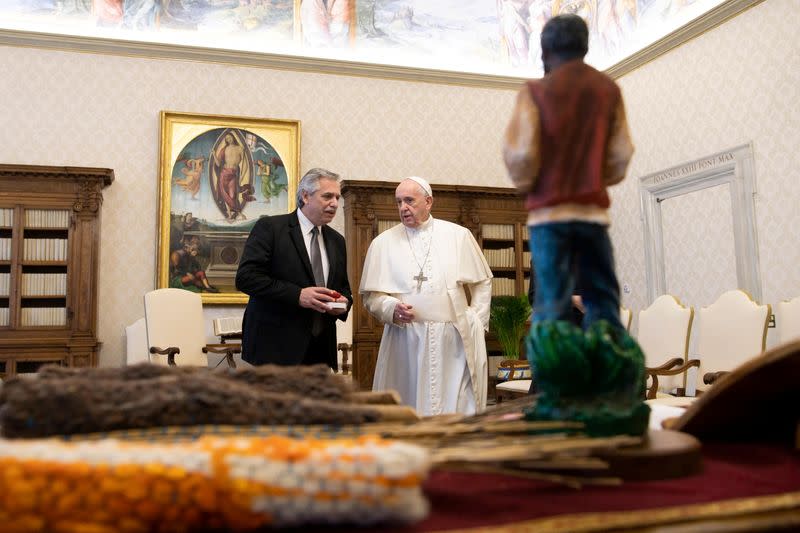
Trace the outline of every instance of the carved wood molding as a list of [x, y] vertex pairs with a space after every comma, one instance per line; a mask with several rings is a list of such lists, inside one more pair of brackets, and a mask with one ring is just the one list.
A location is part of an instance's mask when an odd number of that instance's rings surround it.
[[44, 179], [83, 181], [88, 180], [97, 181], [101, 186], [100, 188], [106, 187], [112, 183], [114, 179], [114, 170], [105, 168], [75, 167], [43, 166], [33, 165], [20, 165], [0, 164], [0, 178], [22, 178], [27, 180]]
[[353, 219], [357, 222], [364, 223], [364, 222], [372, 224], [376, 221], [377, 217], [374, 209], [371, 204], [371, 196], [364, 191], [360, 191], [357, 195], [353, 196], [351, 200]]
[[[474, 194], [478, 193], [485, 196], [504, 197], [517, 197], [518, 194], [514, 188], [462, 185], [449, 185], [430, 183], [435, 198], [437, 194], [444, 193], [461, 193]], [[389, 191], [392, 195], [399, 184], [399, 181], [378, 181], [344, 180], [341, 182], [342, 188], [342, 192], [351, 191], [359, 195], [364, 194], [369, 195], [378, 194], [385, 195]]]
[[460, 216], [459, 218], [462, 225], [469, 228], [476, 235], [480, 226], [480, 216], [476, 208], [475, 202], [473, 198], [466, 197], [461, 199], [460, 212]]
[[77, 213], [82, 213], [92, 215], [96, 214], [102, 204], [102, 195], [101, 190], [112, 183], [114, 178], [114, 170], [102, 168], [74, 167], [40, 166], [28, 165], [0, 165], [0, 179], [21, 179], [29, 182], [34, 181], [67, 181], [77, 184], [76, 198], [72, 209]]
[[78, 198], [73, 205], [73, 210], [78, 213], [87, 211], [93, 214], [97, 212], [102, 204], [103, 200], [101, 190], [103, 185], [96, 179], [82, 179], [78, 181]]

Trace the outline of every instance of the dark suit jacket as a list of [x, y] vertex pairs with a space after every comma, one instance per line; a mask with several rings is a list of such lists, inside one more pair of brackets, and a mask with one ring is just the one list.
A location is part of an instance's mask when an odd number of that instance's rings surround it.
[[[244, 315], [242, 337], [242, 359], [254, 365], [268, 364], [291, 365], [301, 363], [310, 342], [313, 314], [319, 312], [299, 306], [300, 289], [315, 285], [311, 264], [304, 242], [296, 210], [290, 214], [264, 217], [257, 221], [248, 238], [236, 276], [236, 288], [250, 296]], [[338, 291], [349, 300], [348, 310], [353, 300], [348, 280], [345, 241], [343, 235], [324, 225], [322, 232], [329, 263], [328, 288]], [[346, 320], [347, 313], [337, 316], [323, 314], [324, 327], [321, 334], [325, 350], [324, 358], [332, 368], [337, 369], [337, 356], [335, 319]]]

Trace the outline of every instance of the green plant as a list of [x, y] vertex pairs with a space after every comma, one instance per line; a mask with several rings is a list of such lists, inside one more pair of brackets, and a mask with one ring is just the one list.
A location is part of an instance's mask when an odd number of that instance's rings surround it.
[[512, 359], [518, 359], [521, 339], [526, 332], [525, 327], [531, 312], [531, 307], [528, 302], [526, 294], [518, 296], [497, 296], [492, 298], [490, 309], [490, 328], [496, 335], [503, 351], [505, 358]]

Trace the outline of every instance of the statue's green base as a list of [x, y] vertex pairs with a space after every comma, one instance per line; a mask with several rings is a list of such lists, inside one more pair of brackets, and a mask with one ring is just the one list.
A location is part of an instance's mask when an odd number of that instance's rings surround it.
[[538, 392], [537, 402], [525, 413], [528, 420], [549, 420], [576, 421], [584, 423], [586, 433], [591, 436], [628, 435], [643, 435], [647, 430], [651, 407], [644, 403], [646, 380], [643, 354], [638, 344], [626, 331], [615, 328], [605, 321], [596, 322], [585, 332], [570, 323], [562, 321], [541, 321], [533, 324], [526, 340], [528, 357]]

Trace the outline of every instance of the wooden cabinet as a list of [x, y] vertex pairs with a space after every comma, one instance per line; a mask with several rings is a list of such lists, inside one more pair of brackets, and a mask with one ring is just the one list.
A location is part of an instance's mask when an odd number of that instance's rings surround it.
[[70, 366], [96, 366], [99, 346], [97, 335], [97, 277], [98, 273], [101, 191], [113, 181], [113, 171], [109, 169], [11, 165], [0, 165], [0, 377], [35, 371], [44, 363], [54, 363]]
[[[512, 188], [433, 185], [434, 203], [432, 213], [433, 217], [455, 222], [470, 229], [483, 249], [494, 275], [493, 294], [521, 294], [527, 291], [530, 275], [530, 259], [526, 226], [527, 215], [522, 200]], [[395, 204], [394, 193], [398, 183], [369, 181], [345, 181], [342, 185], [344, 201], [345, 229], [348, 251], [348, 275], [354, 294], [354, 303], [352, 311], [353, 337], [353, 375], [361, 388], [371, 389], [383, 326], [366, 311], [357, 292], [360, 283], [364, 257], [373, 238], [383, 231], [399, 223], [399, 215]], [[491, 355], [500, 355], [499, 347], [490, 335], [486, 343]]]

